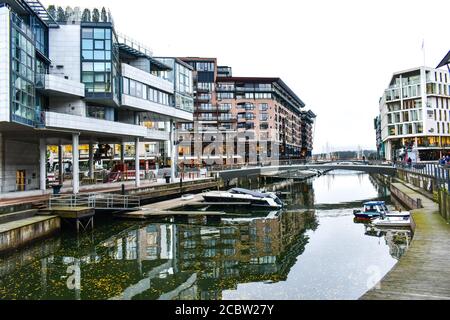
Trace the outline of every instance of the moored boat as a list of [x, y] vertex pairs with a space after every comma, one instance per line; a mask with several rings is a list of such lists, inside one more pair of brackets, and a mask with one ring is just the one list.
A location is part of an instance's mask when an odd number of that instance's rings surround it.
[[372, 201], [370, 202], [366, 202], [363, 206], [363, 210], [354, 210], [354, 215], [356, 219], [372, 219], [381, 217], [392, 218], [410, 218], [410, 213], [406, 211], [405, 212], [399, 211], [390, 211], [386, 205], [384, 201]]
[[410, 217], [386, 217], [382, 218], [378, 218], [372, 221], [372, 224], [377, 227], [407, 227], [407, 228], [411, 227], [411, 221]]
[[363, 204], [363, 209], [361, 210], [354, 210], [353, 214], [354, 214], [355, 218], [360, 219], [371, 219], [379, 217], [388, 212], [388, 208], [386, 206], [384, 201], [370, 201], [372, 202], [367, 202]]
[[229, 204], [241, 206], [247, 206], [267, 208], [282, 208], [283, 202], [273, 193], [265, 193], [253, 191], [247, 189], [239, 188], [234, 188], [228, 191], [214, 191], [208, 192], [202, 195], [206, 202], [221, 204], [225, 205]]

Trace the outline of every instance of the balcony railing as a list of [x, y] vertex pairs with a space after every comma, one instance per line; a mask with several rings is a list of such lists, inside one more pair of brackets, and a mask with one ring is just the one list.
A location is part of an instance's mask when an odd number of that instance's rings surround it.
[[197, 119], [199, 121], [217, 121], [218, 117], [216, 116], [198, 116]]

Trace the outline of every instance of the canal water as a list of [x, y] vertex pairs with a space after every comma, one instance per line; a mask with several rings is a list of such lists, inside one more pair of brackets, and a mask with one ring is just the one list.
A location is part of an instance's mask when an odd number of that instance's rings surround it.
[[353, 210], [359, 208], [365, 200], [380, 199], [391, 203], [388, 191], [367, 174], [338, 171], [304, 182], [278, 182], [265, 185], [255, 185], [261, 182], [247, 181], [254, 188], [281, 191], [287, 206], [283, 212], [245, 212], [230, 209], [230, 216], [220, 221], [210, 222], [197, 219], [179, 221], [139, 222], [119, 221], [107, 217], [97, 218], [95, 232], [79, 236], [67, 231], [6, 256], [0, 257], [0, 299], [357, 299], [380, 280], [396, 263], [408, 247], [411, 237], [410, 231], [378, 230], [353, 219]]

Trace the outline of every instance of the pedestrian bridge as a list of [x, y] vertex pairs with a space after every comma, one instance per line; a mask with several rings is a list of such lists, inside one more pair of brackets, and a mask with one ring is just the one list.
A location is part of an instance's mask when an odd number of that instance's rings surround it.
[[336, 163], [312, 164], [297, 164], [285, 165], [253, 167], [245, 167], [238, 169], [225, 170], [218, 172], [219, 176], [224, 179], [230, 179], [250, 175], [255, 175], [278, 171], [288, 171], [297, 170], [301, 171], [308, 170], [317, 170], [324, 171], [345, 170], [369, 173], [387, 174], [392, 176], [395, 175], [396, 169], [395, 167], [386, 165], [373, 165], [353, 162], [345, 163], [334, 162]]

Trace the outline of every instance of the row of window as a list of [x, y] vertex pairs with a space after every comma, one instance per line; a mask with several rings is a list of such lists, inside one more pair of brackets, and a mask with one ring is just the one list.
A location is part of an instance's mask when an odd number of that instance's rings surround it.
[[403, 135], [422, 134], [423, 132], [423, 125], [420, 121], [419, 123], [412, 123], [389, 126], [388, 127], [388, 134], [391, 136], [399, 135]]
[[427, 111], [429, 112], [429, 114], [433, 113], [434, 119], [436, 121], [448, 121], [449, 118], [450, 120], [450, 113], [448, 117], [448, 111], [444, 110], [436, 110], [436, 109], [432, 111], [431, 110]]
[[190, 62], [190, 63], [194, 68], [195, 70], [200, 71], [205, 71], [214, 72], [215, 70], [215, 64], [211, 62]]
[[422, 121], [422, 110], [420, 109], [418, 110], [414, 110], [399, 112], [391, 113], [387, 115], [387, 118], [388, 124], [392, 124], [405, 122], [418, 121]]
[[442, 122], [443, 123], [437, 123], [437, 133], [440, 134], [440, 133], [445, 134], [450, 134], [450, 123], [446, 123]]
[[166, 93], [153, 88], [137, 81], [123, 77], [123, 93], [128, 95], [142, 99], [148, 100], [153, 102], [165, 105], [170, 105], [169, 94]]

